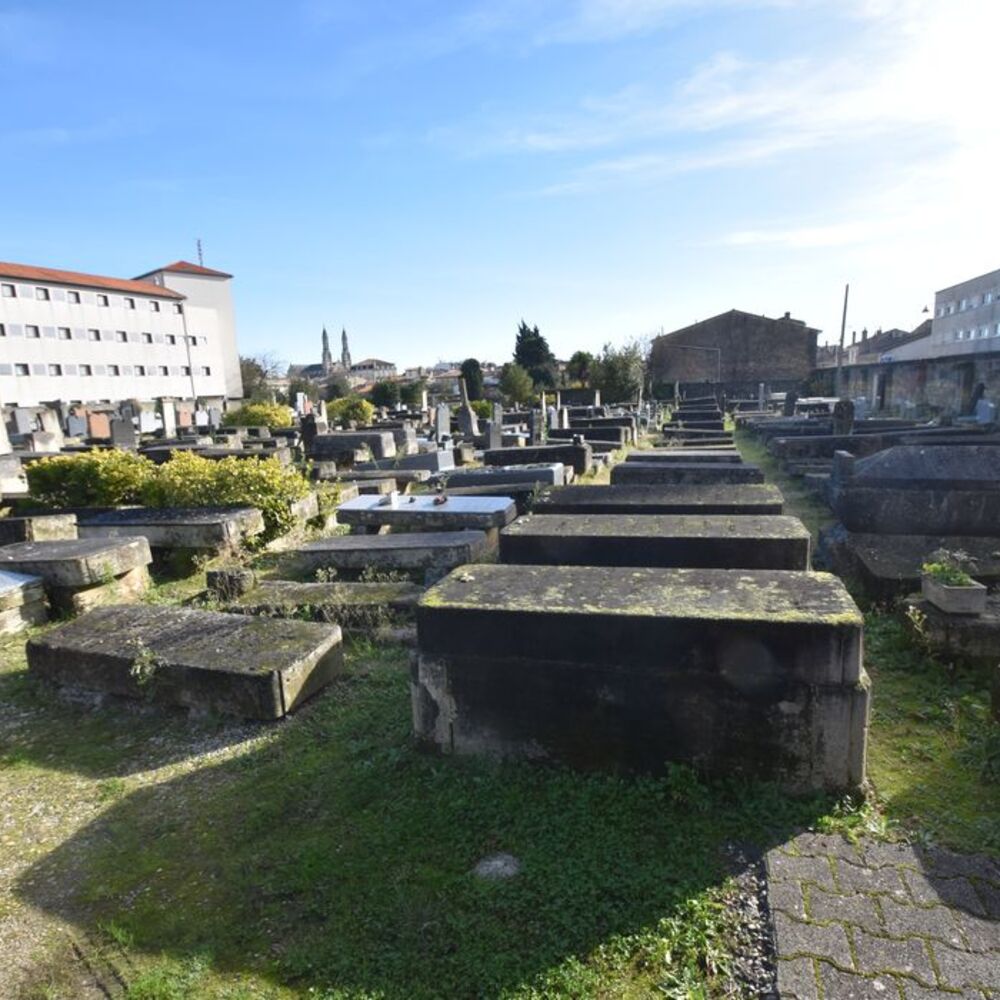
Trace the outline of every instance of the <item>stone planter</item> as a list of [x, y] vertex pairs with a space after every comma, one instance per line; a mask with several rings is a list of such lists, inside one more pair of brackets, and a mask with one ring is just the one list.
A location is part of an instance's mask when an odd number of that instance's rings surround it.
[[977, 615], [985, 611], [987, 590], [986, 586], [974, 581], [970, 584], [958, 586], [943, 584], [925, 573], [922, 577], [922, 593], [924, 597], [943, 612], [953, 614]]

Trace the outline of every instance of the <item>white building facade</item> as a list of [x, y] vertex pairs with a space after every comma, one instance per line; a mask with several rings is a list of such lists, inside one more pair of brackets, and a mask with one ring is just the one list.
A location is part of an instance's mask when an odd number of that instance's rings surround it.
[[231, 292], [232, 275], [181, 261], [130, 280], [18, 264], [0, 263], [0, 403], [28, 406], [57, 401], [88, 403], [165, 398], [240, 398], [242, 394]]
[[1000, 350], [1000, 270], [996, 270], [936, 292], [930, 349], [925, 356], [973, 354]]

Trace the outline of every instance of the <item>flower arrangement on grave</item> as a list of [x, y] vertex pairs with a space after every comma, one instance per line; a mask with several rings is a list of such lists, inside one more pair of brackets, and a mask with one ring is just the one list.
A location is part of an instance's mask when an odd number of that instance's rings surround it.
[[963, 550], [950, 550], [941, 548], [930, 554], [929, 560], [922, 564], [922, 595], [931, 603], [944, 612], [956, 614], [978, 614], [985, 610], [986, 587], [972, 578], [971, 572], [975, 572], [976, 559]]

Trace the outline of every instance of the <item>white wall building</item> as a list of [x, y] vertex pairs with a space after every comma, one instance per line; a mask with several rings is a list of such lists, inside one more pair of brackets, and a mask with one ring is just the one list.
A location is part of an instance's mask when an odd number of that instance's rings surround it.
[[923, 355], [930, 357], [1000, 351], [1000, 270], [996, 270], [936, 292], [930, 349]]
[[46, 402], [117, 402], [125, 399], [242, 397], [229, 274], [180, 261], [130, 280], [10, 263], [0, 263], [0, 403], [28, 406]]

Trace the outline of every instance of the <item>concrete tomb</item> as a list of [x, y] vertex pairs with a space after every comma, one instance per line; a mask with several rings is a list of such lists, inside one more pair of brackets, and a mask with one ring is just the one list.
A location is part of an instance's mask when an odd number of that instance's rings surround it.
[[700, 485], [764, 483], [764, 475], [757, 466], [746, 464], [735, 465], [692, 462], [653, 462], [629, 461], [614, 466], [611, 471], [611, 485], [631, 485], [640, 484], [653, 485], [680, 484]]
[[246, 540], [264, 532], [264, 523], [261, 511], [255, 508], [150, 508], [135, 507], [91, 513], [80, 513], [78, 530], [80, 538], [99, 538], [144, 537], [152, 550], [188, 550], [220, 554], [239, 549]]
[[783, 498], [778, 487], [768, 484], [722, 484], [718, 485], [659, 485], [571, 486], [546, 491], [536, 499], [533, 510], [537, 514], [624, 514], [781, 515], [783, 507]]
[[69, 514], [42, 514], [12, 517], [0, 517], [0, 547], [26, 541], [43, 541], [63, 539], [73, 539], [78, 537], [76, 514]]
[[258, 720], [273, 720], [285, 716], [332, 681], [342, 670], [341, 629], [336, 625], [189, 610], [161, 606], [103, 607], [28, 642], [27, 649], [29, 672], [48, 682], [67, 687]]
[[513, 501], [505, 497], [452, 497], [440, 502], [440, 498], [429, 495], [412, 495], [398, 498], [396, 502], [385, 503], [381, 497], [361, 496], [338, 507], [337, 516], [340, 523], [359, 527], [372, 528], [386, 527], [420, 531], [447, 531], [461, 529], [487, 529], [503, 527], [514, 519], [516, 512]]
[[113, 602], [122, 603], [138, 600], [149, 587], [148, 566], [153, 559], [146, 538], [101, 539], [97, 538], [72, 539], [17, 543], [0, 548], [0, 568], [41, 577], [53, 606], [63, 611], [80, 612], [99, 604]]
[[785, 516], [731, 515], [622, 514], [551, 514], [521, 517], [500, 533], [500, 558], [503, 563], [594, 566], [677, 567], [717, 569], [805, 570], [809, 568], [810, 534], [798, 518]]
[[419, 454], [359, 463], [355, 467], [361, 470], [374, 471], [383, 470], [390, 474], [396, 470], [405, 469], [420, 469], [432, 472], [446, 471], [455, 468], [454, 450], [450, 447], [438, 450], [428, 451]]
[[590, 471], [593, 464], [593, 451], [587, 443], [570, 443], [491, 450], [483, 452], [483, 463], [487, 466], [501, 466], [560, 463], [572, 467], [576, 475], [583, 475]]
[[449, 487], [480, 486], [498, 486], [527, 483], [542, 483], [548, 485], [562, 485], [564, 481], [565, 467], [562, 463], [540, 463], [534, 464], [503, 466], [493, 466], [459, 470], [437, 478], [446, 482]]
[[0, 569], [0, 636], [16, 633], [28, 627], [44, 623], [48, 616], [43, 581], [38, 577]]
[[666, 462], [671, 463], [684, 462], [737, 464], [742, 464], [742, 457], [736, 449], [699, 450], [695, 449], [666, 448], [664, 449], [648, 449], [632, 451], [626, 457], [626, 461], [646, 463], [657, 462]]
[[863, 617], [838, 579], [806, 572], [505, 565], [461, 566], [423, 596], [417, 611], [419, 653], [410, 673], [414, 727], [419, 740], [449, 753], [483, 753], [565, 763], [579, 769], [660, 772], [667, 761], [685, 761], [712, 775], [741, 775], [775, 781], [790, 792], [858, 790], [864, 780], [869, 692], [861, 661]]
[[314, 574], [318, 571], [336, 570], [338, 576], [353, 577], [367, 570], [384, 571], [405, 571], [437, 578], [457, 566], [491, 557], [493, 549], [485, 531], [447, 531], [373, 535], [334, 536], [308, 543], [294, 553], [295, 564], [301, 573]]
[[339, 431], [315, 435], [312, 441], [311, 457], [320, 460], [336, 460], [337, 456], [361, 448], [368, 448], [374, 459], [393, 458], [397, 453], [395, 440], [391, 431]]

